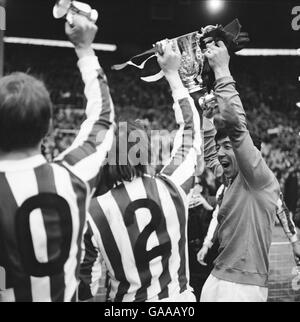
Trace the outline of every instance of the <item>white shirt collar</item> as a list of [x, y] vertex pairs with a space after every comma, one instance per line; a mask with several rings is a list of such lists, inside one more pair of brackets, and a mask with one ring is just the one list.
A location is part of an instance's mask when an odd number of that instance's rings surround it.
[[0, 172], [15, 172], [19, 171], [32, 169], [38, 167], [43, 164], [47, 163], [47, 161], [43, 155], [38, 155], [24, 159], [18, 160], [9, 160], [1, 161], [0, 159]]

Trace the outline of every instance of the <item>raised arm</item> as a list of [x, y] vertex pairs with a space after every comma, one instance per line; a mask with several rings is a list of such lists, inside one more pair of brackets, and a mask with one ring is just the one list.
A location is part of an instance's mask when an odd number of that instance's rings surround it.
[[60, 162], [81, 179], [89, 184], [91, 192], [97, 184], [96, 179], [100, 169], [106, 158], [108, 152], [111, 148], [113, 140], [114, 130], [114, 108], [108, 86], [106, 77], [91, 46], [98, 28], [84, 17], [75, 15], [74, 22], [75, 27], [71, 28], [67, 23], [66, 28], [66, 32], [72, 42], [75, 46], [77, 55], [79, 59], [78, 64], [85, 87], [85, 95], [87, 99], [86, 115], [87, 119], [82, 125], [78, 135], [70, 148], [57, 158], [55, 162]]
[[193, 187], [194, 175], [197, 164], [197, 156], [200, 155], [201, 140], [200, 125], [200, 119], [193, 100], [184, 86], [180, 78], [178, 71], [181, 61], [181, 57], [176, 43], [176, 50], [172, 49], [172, 43], [169, 43], [163, 55], [159, 55], [158, 61], [170, 85], [174, 100], [174, 109], [176, 122], [179, 126], [179, 129], [175, 137], [171, 158], [166, 166], [162, 169], [161, 174], [168, 177], [170, 179], [176, 184], [182, 187], [184, 191], [188, 194]]
[[268, 167], [260, 152], [254, 145], [246, 125], [246, 116], [238, 93], [236, 89], [235, 82], [232, 77], [229, 68], [229, 55], [226, 47], [223, 42], [218, 42], [218, 45], [212, 44], [208, 45], [208, 50], [205, 54], [209, 60], [211, 66], [214, 71], [216, 79], [215, 89], [215, 93], [220, 111], [220, 120], [224, 125], [228, 131], [229, 137], [232, 143], [235, 154], [241, 173], [249, 185], [257, 189], [263, 188], [276, 178]]

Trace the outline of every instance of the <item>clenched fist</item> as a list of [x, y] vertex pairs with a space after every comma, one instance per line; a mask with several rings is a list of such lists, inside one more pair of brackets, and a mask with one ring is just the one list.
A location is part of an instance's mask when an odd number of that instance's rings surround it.
[[74, 15], [73, 20], [72, 26], [67, 22], [66, 21], [65, 30], [66, 34], [74, 45], [76, 49], [81, 50], [85, 50], [90, 48], [95, 38], [98, 28], [96, 25], [85, 17], [81, 15]]
[[215, 74], [215, 78], [218, 79], [222, 77], [230, 76], [231, 75], [229, 70], [230, 54], [229, 56], [228, 50], [223, 41], [218, 41], [217, 44], [213, 43], [211, 43], [207, 44], [207, 50], [205, 53], [206, 58], [208, 59], [210, 66], [213, 70]]

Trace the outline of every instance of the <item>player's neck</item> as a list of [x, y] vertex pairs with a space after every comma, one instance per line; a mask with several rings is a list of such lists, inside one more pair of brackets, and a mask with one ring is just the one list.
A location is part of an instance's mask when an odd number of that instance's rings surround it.
[[14, 161], [21, 160], [36, 156], [41, 154], [40, 146], [38, 146], [38, 147], [30, 149], [14, 151], [8, 153], [0, 150], [0, 161]]

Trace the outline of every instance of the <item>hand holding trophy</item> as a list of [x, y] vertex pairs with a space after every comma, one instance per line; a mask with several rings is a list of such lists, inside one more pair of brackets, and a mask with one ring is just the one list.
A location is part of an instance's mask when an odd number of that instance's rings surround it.
[[158, 59], [157, 57], [158, 62], [166, 77], [170, 74], [178, 73], [178, 71], [181, 65], [181, 55], [178, 47], [176, 42], [168, 40], [163, 40], [165, 41], [158, 42], [156, 45]]
[[171, 40], [167, 39], [156, 43], [154, 46], [156, 52], [158, 56], [163, 54], [168, 44], [171, 43], [179, 49], [181, 54], [181, 61], [179, 69], [179, 73], [182, 81], [187, 89], [191, 92], [196, 91], [201, 89], [201, 81], [198, 77], [201, 73], [203, 62], [204, 56], [199, 45], [200, 35], [198, 32], [194, 32]]
[[[216, 101], [213, 97], [212, 89], [215, 80], [215, 76], [205, 54], [208, 44], [223, 41], [230, 55], [244, 48], [250, 40], [247, 32], [241, 32], [242, 27], [237, 18], [232, 22], [224, 27], [220, 25], [215, 26], [211, 25], [205, 27], [198, 31], [172, 39], [171, 41], [177, 41], [177, 43], [182, 55], [181, 66], [179, 73], [182, 81], [193, 97], [200, 112], [211, 114], [214, 109], [215, 111]], [[112, 69], [116, 70], [120, 70], [129, 65], [134, 66], [144, 71], [144, 76], [140, 78], [147, 82], [152, 82], [160, 80], [164, 75], [161, 71], [153, 75], [147, 75], [147, 62], [151, 59], [156, 56], [158, 46], [154, 45], [153, 48], [133, 57], [127, 62], [113, 66]]]

